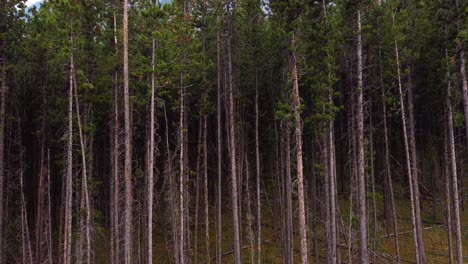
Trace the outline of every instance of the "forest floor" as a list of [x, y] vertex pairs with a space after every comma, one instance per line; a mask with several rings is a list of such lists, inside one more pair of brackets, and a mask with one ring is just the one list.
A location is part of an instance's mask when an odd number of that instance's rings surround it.
[[[444, 214], [445, 208], [430, 201], [422, 201], [422, 209], [423, 233], [428, 263], [449, 263], [448, 242], [444, 224], [445, 218]], [[392, 228], [387, 232], [385, 225], [382, 198], [377, 198], [377, 224], [378, 234], [374, 233], [373, 214], [369, 209], [370, 224], [369, 229], [370, 239], [369, 246], [371, 263], [395, 263], [393, 256], [395, 256], [393, 233]], [[262, 263], [282, 263], [282, 251], [281, 244], [279, 214], [273, 217], [271, 208], [263, 208], [262, 231], [263, 239], [263, 258]], [[415, 263], [414, 247], [409, 199], [397, 195], [396, 200], [400, 252], [402, 263]], [[339, 202], [340, 206], [341, 220], [339, 224], [341, 228], [340, 239], [340, 257], [344, 264], [348, 256], [348, 244], [347, 240], [349, 224], [349, 200], [341, 196]], [[223, 263], [233, 263], [232, 244], [232, 226], [230, 208], [226, 206], [223, 213]], [[198, 264], [206, 263], [205, 244], [205, 233], [202, 211], [201, 207], [198, 240]], [[325, 231], [323, 223], [318, 223], [316, 228], [319, 258], [319, 263], [325, 263]], [[468, 261], [468, 205], [466, 209], [461, 211], [462, 237], [464, 245], [463, 250], [467, 263]], [[247, 224], [244, 220], [242, 227], [243, 263], [249, 263], [252, 252], [248, 236]], [[155, 263], [170, 263], [168, 253], [169, 246], [160, 240], [156, 245]], [[210, 254], [212, 262], [214, 262], [216, 244], [214, 216], [210, 221]], [[296, 238], [294, 246], [294, 263], [300, 262], [299, 242]], [[315, 259], [313, 245], [312, 232], [309, 232], [309, 249], [311, 253], [311, 264]], [[164, 238], [164, 228], [157, 233], [158, 238]], [[372, 198], [369, 198], [370, 203], [368, 208], [372, 208]], [[210, 207], [213, 216], [215, 208]], [[353, 243], [354, 248], [357, 249], [357, 243]], [[252, 254], [256, 254], [256, 245]], [[193, 245], [194, 233], [191, 237]], [[298, 224], [294, 223], [296, 231]], [[437, 210], [433, 209], [435, 205]]]

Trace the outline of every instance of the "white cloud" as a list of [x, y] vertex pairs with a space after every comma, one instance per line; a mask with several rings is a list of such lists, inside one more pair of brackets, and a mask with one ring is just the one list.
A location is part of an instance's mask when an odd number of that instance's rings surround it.
[[26, 6], [28, 6], [28, 7], [33, 5], [39, 2], [41, 2], [44, 0], [27, 0], [26, 2]]

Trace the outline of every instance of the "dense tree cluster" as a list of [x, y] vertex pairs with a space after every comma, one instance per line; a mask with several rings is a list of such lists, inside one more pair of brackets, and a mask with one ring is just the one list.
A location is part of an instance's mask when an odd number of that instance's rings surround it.
[[[175, 0], [160, 4], [158, 0], [46, 0], [38, 7], [26, 7], [23, 0], [2, 0], [0, 4], [0, 264], [13, 263], [264, 263], [415, 263], [464, 263], [468, 242], [465, 207], [468, 142], [468, 95], [465, 48], [468, 38], [468, 2], [459, 0], [378, 0], [374, 1], [328, 0]], [[434, 243], [446, 245], [442, 251], [434, 252]], [[440, 229], [439, 241], [433, 241], [434, 229]]]

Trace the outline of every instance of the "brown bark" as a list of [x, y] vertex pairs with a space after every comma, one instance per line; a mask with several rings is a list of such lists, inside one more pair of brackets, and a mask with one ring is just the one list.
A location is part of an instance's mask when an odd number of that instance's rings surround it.
[[[111, 191], [111, 197], [110, 201], [111, 209], [111, 253], [111, 264], [115, 264], [119, 263], [120, 238], [119, 225], [119, 197], [120, 191], [119, 176], [120, 160], [119, 133], [120, 129], [119, 114], [119, 108], [118, 73], [117, 63], [115, 63], [114, 68], [112, 86], [113, 84], [113, 116], [112, 139], [111, 162], [112, 168]], [[113, 15], [114, 37], [114, 53], [117, 59], [118, 53], [117, 24], [116, 11]]]
[[216, 234], [217, 242], [216, 253], [216, 257], [217, 263], [221, 263], [222, 259], [222, 193], [222, 131], [222, 123], [221, 125], [222, 113], [221, 115], [222, 107], [221, 103], [222, 97], [221, 76], [220, 41], [219, 32], [217, 32], [217, 218], [217, 230]]
[[247, 152], [248, 154], [247, 147], [244, 152], [245, 170], [245, 205], [246, 209], [247, 231], [247, 238], [249, 243], [250, 259], [250, 263], [252, 264], [256, 261], [254, 261], [255, 257], [254, 237], [253, 226], [253, 217], [251, 205], [251, 198], [250, 175], [250, 169]]
[[[372, 113], [373, 109], [372, 108], [372, 102], [369, 98], [369, 109], [368, 114], [369, 112], [369, 152], [370, 158], [369, 162], [370, 170], [370, 176], [372, 196], [372, 204], [373, 208], [372, 212], [373, 214], [373, 218], [374, 236], [372, 240], [372, 250], [375, 251], [376, 249], [376, 245], [378, 242], [378, 234], [377, 209], [376, 194], [375, 179], [374, 156], [374, 142], [373, 133], [374, 131]], [[374, 264], [376, 261], [376, 255], [374, 252], [372, 255]]]
[[201, 164], [202, 152], [202, 146], [201, 144], [204, 133], [203, 119], [200, 119], [199, 122], [198, 136], [197, 147], [197, 160], [196, 169], [195, 192], [195, 218], [194, 223], [195, 227], [194, 236], [194, 263], [197, 264], [198, 262], [198, 235], [199, 233], [198, 229], [199, 225], [199, 205], [200, 195], [201, 173], [202, 175], [200, 168]]
[[358, 173], [357, 181], [358, 187], [358, 204], [359, 226], [359, 255], [360, 263], [364, 264], [368, 263], [367, 240], [367, 223], [366, 200], [366, 182], [365, 175], [364, 152], [364, 115], [363, 92], [364, 89], [363, 84], [363, 76], [362, 53], [361, 18], [361, 11], [358, 9], [357, 14], [358, 31], [357, 40], [357, 57], [358, 61], [357, 70], [358, 79], [357, 90], [357, 141], [358, 155], [357, 159]]
[[185, 141], [185, 88], [183, 82], [183, 75], [181, 72], [180, 77], [180, 108], [179, 137], [180, 143], [179, 166], [180, 166], [179, 170], [179, 219], [180, 217], [179, 224], [179, 253], [180, 263], [183, 264], [187, 263], [186, 254], [186, 247], [185, 212], [185, 175], [186, 171], [185, 164], [185, 146], [186, 148]]
[[[43, 201], [44, 193], [43, 195], [44, 187], [44, 175], [46, 172], [44, 166], [45, 166], [44, 161], [44, 142], [45, 141], [41, 140], [41, 155], [40, 162], [39, 179], [37, 197], [36, 215], [35, 238], [35, 263], [42, 263], [42, 252], [41, 248], [43, 231], [42, 233], [43, 223], [42, 219], [43, 213]], [[44, 132], [44, 130], [41, 131]]]
[[286, 230], [285, 234], [286, 238], [286, 263], [293, 263], [294, 254], [293, 249], [293, 214], [292, 201], [293, 203], [292, 194], [292, 188], [291, 161], [291, 145], [290, 138], [291, 140], [290, 124], [287, 120], [284, 125], [284, 137], [285, 141], [284, 146], [282, 153], [285, 158], [285, 180], [284, 178], [285, 184], [284, 183], [285, 200], [286, 198], [285, 204], [286, 226]]
[[179, 246], [177, 232], [177, 212], [175, 192], [176, 187], [175, 185], [172, 164], [172, 156], [170, 148], [169, 137], [169, 130], [168, 119], [166, 111], [166, 106], [164, 105], [163, 109], [164, 113], [165, 127], [165, 135], [166, 153], [165, 172], [165, 176], [168, 180], [169, 184], [169, 200], [170, 214], [172, 234], [172, 238], [174, 258], [174, 263], [179, 264], [180, 263], [179, 254]]
[[128, 47], [128, 0], [123, 0], [123, 61], [124, 95], [124, 142], [125, 146], [124, 173], [125, 196], [124, 203], [124, 264], [133, 264], [132, 249], [133, 245], [132, 236], [132, 229], [133, 225], [132, 214], [132, 203], [133, 199], [132, 190], [132, 158], [131, 135], [130, 112], [129, 83]]
[[[74, 86], [73, 79], [75, 69], [74, 66], [74, 59], [73, 54], [74, 53], [70, 52], [70, 69], [69, 78], [68, 111], [68, 118], [67, 141], [67, 155], [65, 184], [64, 219], [64, 226], [63, 255], [62, 264], [71, 264], [72, 228], [72, 192], [73, 188], [72, 184], [73, 168], [73, 84]], [[71, 36], [70, 42], [73, 43], [73, 36]]]
[[5, 56], [1, 56], [0, 67], [0, 84], [0, 94], [1, 98], [0, 105], [0, 264], [4, 263], [3, 237], [4, 231], [4, 218], [5, 214], [4, 210], [4, 190], [5, 174], [4, 155], [5, 145], [4, 141], [5, 125], [5, 107], [7, 91], [7, 86], [6, 79], [7, 75], [6, 68], [6, 60]]
[[204, 204], [205, 226], [205, 248], [207, 263], [209, 264], [211, 259], [210, 254], [210, 244], [209, 221], [209, 205], [208, 198], [209, 200], [208, 177], [208, 160], [207, 137], [207, 116], [204, 116], [203, 139], [203, 144], [202, 142], [203, 150], [203, 173], [204, 185], [203, 183], [204, 191]]
[[444, 144], [444, 164], [445, 168], [444, 172], [445, 176], [445, 196], [446, 216], [445, 214], [446, 220], [446, 228], [448, 244], [449, 258], [449, 263], [452, 264], [454, 263], [453, 250], [453, 237], [451, 209], [452, 205], [451, 202], [450, 171], [449, 167], [450, 162], [448, 146], [447, 125], [445, 131]]
[[82, 232], [83, 230], [86, 242], [86, 248], [85, 255], [86, 263], [89, 264], [91, 263], [91, 235], [90, 231], [91, 219], [90, 204], [88, 188], [88, 177], [87, 164], [86, 157], [85, 140], [82, 129], [81, 120], [80, 110], [78, 98], [78, 93], [77, 88], [76, 77], [77, 76], [73, 75], [74, 88], [75, 96], [75, 105], [77, 120], [79, 135], [81, 151], [82, 163], [82, 181], [81, 194], [80, 209], [85, 212], [85, 217], [83, 220], [83, 216], [81, 216], [82, 220]]
[[152, 45], [151, 68], [152, 69], [151, 76], [151, 86], [150, 109], [150, 121], [148, 161], [148, 166], [147, 171], [148, 175], [147, 184], [147, 203], [148, 201], [147, 213], [148, 217], [147, 222], [147, 263], [151, 264], [153, 261], [153, 210], [154, 188], [154, 164], [155, 142], [155, 40], [153, 36], [152, 41]]
[[262, 250], [262, 242], [261, 221], [261, 185], [260, 178], [261, 180], [260, 169], [260, 161], [259, 138], [259, 104], [258, 100], [259, 96], [258, 87], [258, 72], [255, 68], [255, 150], [256, 172], [256, 188], [257, 202], [256, 206], [257, 212], [256, 211], [257, 217], [257, 264], [261, 264]]
[[390, 204], [389, 205], [390, 215], [392, 223], [394, 236], [394, 245], [398, 264], [401, 262], [398, 233], [398, 227], [396, 213], [394, 198], [393, 185], [391, 171], [390, 155], [388, 133], [387, 117], [386, 94], [385, 87], [383, 81], [383, 72], [381, 52], [380, 21], [378, 21], [379, 49], [379, 70], [380, 84], [382, 92], [382, 106], [384, 137], [384, 173], [387, 193]]
[[[21, 137], [21, 126], [19, 121], [18, 128], [18, 134], [19, 136], [18, 145], [20, 153], [20, 162], [19, 175], [20, 187], [19, 185], [21, 196], [20, 200], [21, 228], [21, 235], [22, 263], [24, 264], [29, 263], [33, 263], [33, 253], [32, 251], [29, 230], [27, 213], [26, 200], [24, 190], [24, 182], [23, 184], [24, 172], [23, 147]], [[17, 120], [20, 120], [19, 116]]]
[[414, 106], [413, 101], [413, 86], [411, 76], [411, 65], [409, 65], [410, 71], [408, 78], [408, 105], [409, 127], [409, 142], [412, 168], [412, 175], [414, 192], [415, 208], [415, 213], [417, 228], [417, 237], [421, 260], [422, 263], [426, 263], [427, 261], [424, 248], [424, 243], [422, 233], [422, 225], [420, 207], [419, 177], [418, 173], [417, 158], [417, 154], [415, 134]]
[[[464, 42], [461, 42], [459, 47], [460, 53], [459, 51], [460, 61], [460, 73], [462, 84], [463, 104], [464, 108], [465, 128], [466, 136], [468, 139], [468, 84], [466, 70], [465, 53], [465, 49]], [[459, 23], [461, 22], [457, 20], [457, 26], [460, 27]], [[458, 1], [457, 0], [456, 3], [457, 9], [459, 5]], [[468, 141], [467, 139], [467, 143], [468, 145]]]
[[296, 143], [296, 155], [298, 187], [299, 226], [300, 240], [301, 261], [304, 264], [308, 263], [307, 229], [306, 220], [304, 188], [303, 164], [302, 155], [302, 125], [300, 113], [300, 101], [298, 77], [296, 51], [297, 47], [296, 32], [292, 32], [291, 45], [292, 50], [291, 57], [291, 77], [293, 86], [292, 91], [294, 115], [294, 123], [295, 131], [294, 131]]
[[[415, 246], [416, 258], [416, 263], [423, 263], [421, 257], [418, 235], [418, 231], [416, 216], [416, 211], [415, 207], [419, 206], [415, 201], [414, 182], [411, 167], [411, 159], [409, 147], [409, 142], [408, 138], [406, 112], [404, 100], [404, 96], [402, 88], [401, 73], [401, 69], [399, 55], [398, 44], [395, 35], [394, 40], [394, 45], [396, 61], [398, 84], [399, 99], [402, 122], [404, 144], [405, 152], [406, 166], [408, 177], [410, 196], [411, 209], [413, 230], [413, 238]], [[392, 15], [392, 22], [395, 23], [394, 12]]]
[[53, 263], [53, 259], [52, 254], [53, 256], [52, 247], [53, 243], [52, 236], [52, 215], [51, 211], [52, 211], [51, 207], [52, 203], [51, 198], [51, 187], [50, 166], [50, 150], [48, 150], [47, 155], [47, 215], [48, 217], [47, 222], [48, 220], [47, 227], [48, 248], [48, 263], [51, 264]]
[[446, 105], [447, 103], [447, 115], [449, 143], [450, 155], [451, 173], [452, 193], [454, 213], [455, 230], [456, 252], [457, 260], [458, 264], [463, 263], [462, 240], [461, 231], [460, 214], [460, 210], [458, 184], [457, 167], [456, 158], [455, 141], [453, 125], [453, 113], [451, 99], [451, 87], [450, 74], [448, 70], [447, 75], [448, 79], [447, 92]]
[[[234, 257], [234, 264], [241, 264], [241, 251], [239, 214], [238, 181], [238, 168], [236, 159], [237, 155], [236, 125], [235, 122], [234, 89], [232, 53], [232, 29], [231, 12], [234, 10], [228, 10], [227, 14], [228, 26], [228, 35], [226, 41], [226, 55], [227, 77], [228, 107], [229, 143], [231, 179], [231, 197], [232, 209], [233, 231]], [[228, 5], [232, 6], [232, 0], [228, 0]]]

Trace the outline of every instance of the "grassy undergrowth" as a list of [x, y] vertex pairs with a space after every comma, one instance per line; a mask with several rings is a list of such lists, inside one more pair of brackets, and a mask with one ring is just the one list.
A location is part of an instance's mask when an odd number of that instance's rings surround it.
[[[444, 216], [441, 211], [434, 217], [432, 206], [429, 202], [425, 201], [422, 208], [422, 217], [424, 229], [423, 233], [428, 263], [449, 263], [448, 254], [448, 245], [447, 236], [444, 225]], [[273, 217], [271, 208], [263, 208], [262, 230], [263, 240], [263, 263], [282, 263], [281, 237], [279, 235], [280, 221], [278, 216]], [[396, 201], [401, 258], [403, 263], [414, 263], [415, 258], [412, 231], [410, 205], [406, 199], [399, 197]], [[371, 240], [368, 246], [372, 252], [377, 252], [380, 257], [387, 257], [395, 256], [394, 243], [391, 229], [388, 238], [384, 220], [383, 209], [378, 209], [377, 216], [378, 233], [375, 235], [372, 219], [369, 233]], [[230, 217], [230, 208], [226, 207], [223, 214], [223, 263], [233, 263], [232, 244], [232, 223]], [[162, 240], [164, 230], [158, 230], [158, 243], [156, 244], [155, 263], [170, 263], [170, 257], [167, 244]], [[349, 219], [349, 201], [343, 197], [339, 197], [342, 231], [348, 233]], [[325, 260], [325, 237], [324, 224], [319, 221], [316, 228], [317, 232], [319, 259], [322, 264]], [[201, 221], [198, 236], [198, 263], [206, 263], [204, 232], [204, 225]], [[462, 212], [462, 237], [464, 244], [464, 253], [468, 256], [468, 209]], [[243, 222], [243, 263], [249, 263], [251, 250], [247, 236], [246, 223]], [[215, 256], [216, 241], [214, 216], [210, 220], [210, 254], [213, 261]], [[340, 238], [340, 252], [341, 260], [344, 261], [348, 258], [347, 237], [344, 233]], [[295, 263], [300, 261], [298, 234], [295, 234], [294, 253]], [[310, 253], [313, 254], [312, 231], [309, 231]], [[383, 208], [382, 200], [377, 200], [377, 208]], [[376, 256], [376, 263], [385, 263]], [[357, 249], [357, 242], [352, 245]], [[191, 233], [192, 241], [195, 234]], [[311, 256], [312, 263], [315, 256]], [[192, 261], [195, 256], [192, 252]], [[209, 209], [214, 213], [214, 208]], [[297, 223], [294, 223], [297, 231]], [[373, 260], [373, 254], [369, 258]], [[255, 248], [253, 254], [256, 254]], [[374, 218], [370, 215], [370, 219]]]

